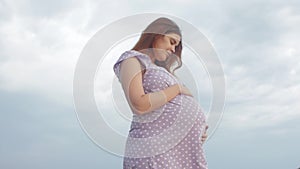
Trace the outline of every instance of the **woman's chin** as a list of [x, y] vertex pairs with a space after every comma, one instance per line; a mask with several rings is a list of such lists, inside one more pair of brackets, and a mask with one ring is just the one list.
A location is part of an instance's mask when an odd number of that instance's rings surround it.
[[161, 62], [165, 61], [163, 59], [159, 58], [155, 58], [155, 61]]
[[156, 59], [154, 63], [159, 66], [164, 66], [165, 65], [165, 61], [163, 61]]
[[158, 59], [157, 60], [161, 62], [162, 62], [166, 61], [167, 57], [165, 56], [163, 57], [162, 57]]

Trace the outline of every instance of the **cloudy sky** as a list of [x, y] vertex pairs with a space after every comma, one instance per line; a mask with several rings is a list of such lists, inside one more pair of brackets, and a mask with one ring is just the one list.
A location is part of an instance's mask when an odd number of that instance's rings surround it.
[[[209, 168], [246, 169], [279, 169], [288, 168], [295, 169], [300, 166], [299, 130], [300, 112], [300, 52], [299, 48], [300, 40], [300, 2], [295, 0], [276, 0], [272, 1], [264, 0], [245, 1], [229, 0], [224, 1], [170, 0], [161, 1], [157, 0], [147, 1], [143, 0], [121, 1], [112, 0], [106, 1], [92, 1], [68, 0], [64, 1], [26, 0], [0, 0], [0, 110], [1, 114], [0, 123], [1, 142], [0, 147], [0, 168], [14, 169], [21, 168], [72, 168], [76, 169], [89, 168], [122, 168], [122, 159], [103, 150], [93, 143], [81, 128], [75, 112], [72, 93], [74, 72], [76, 64], [81, 52], [88, 41], [96, 32], [105, 26], [125, 16], [147, 12], [169, 14], [183, 19], [197, 27], [213, 44], [224, 69], [226, 81], [226, 103], [222, 120], [217, 130], [204, 147], [206, 152]], [[203, 99], [204, 108], [208, 101]]]

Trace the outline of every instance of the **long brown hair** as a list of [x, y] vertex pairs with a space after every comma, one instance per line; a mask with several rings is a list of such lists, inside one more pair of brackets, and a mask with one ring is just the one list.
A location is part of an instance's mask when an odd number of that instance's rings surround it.
[[[173, 22], [173, 21], [167, 18], [162, 17], [157, 19], [148, 25], [146, 29], [142, 32], [141, 36], [138, 41], [133, 48], [133, 50], [140, 51], [151, 50], [153, 47], [153, 43], [157, 37], [161, 36], [165, 36], [166, 34], [173, 33], [177, 34], [181, 37], [182, 37], [181, 32], [177, 24]], [[174, 71], [182, 66], [181, 54], [182, 52], [182, 39], [177, 46], [175, 48], [175, 52], [164, 61], [162, 62], [155, 62], [156, 65], [163, 67], [169, 72], [173, 74], [174, 76]], [[174, 65], [175, 62], [177, 62], [177, 66], [171, 70], [171, 69]]]

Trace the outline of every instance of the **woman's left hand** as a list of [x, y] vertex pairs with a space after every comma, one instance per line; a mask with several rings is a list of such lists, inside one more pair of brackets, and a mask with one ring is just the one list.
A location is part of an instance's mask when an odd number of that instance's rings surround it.
[[208, 127], [209, 129], [208, 125], [206, 125], [205, 130], [201, 138], [201, 141], [204, 143], [206, 140], [208, 136], [207, 133], [206, 134]]

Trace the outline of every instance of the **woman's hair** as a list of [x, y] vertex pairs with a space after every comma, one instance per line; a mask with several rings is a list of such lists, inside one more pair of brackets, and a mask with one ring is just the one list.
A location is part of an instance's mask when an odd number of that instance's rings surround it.
[[[146, 29], [142, 32], [141, 36], [138, 41], [133, 48], [133, 50], [139, 51], [152, 50], [153, 46], [153, 43], [158, 37], [163, 36], [170, 33], [174, 33], [182, 37], [181, 32], [177, 24], [175, 23], [171, 20], [167, 18], [162, 17], [157, 19], [148, 25]], [[166, 61], [156, 61], [155, 64], [159, 66], [163, 67], [169, 72], [173, 74], [174, 74], [174, 71], [182, 66], [181, 56], [182, 50], [182, 41], [180, 40], [179, 44], [175, 48], [175, 52], [166, 59]], [[173, 69], [171, 71], [171, 67], [175, 65], [173, 64], [177, 61], [177, 66]]]

